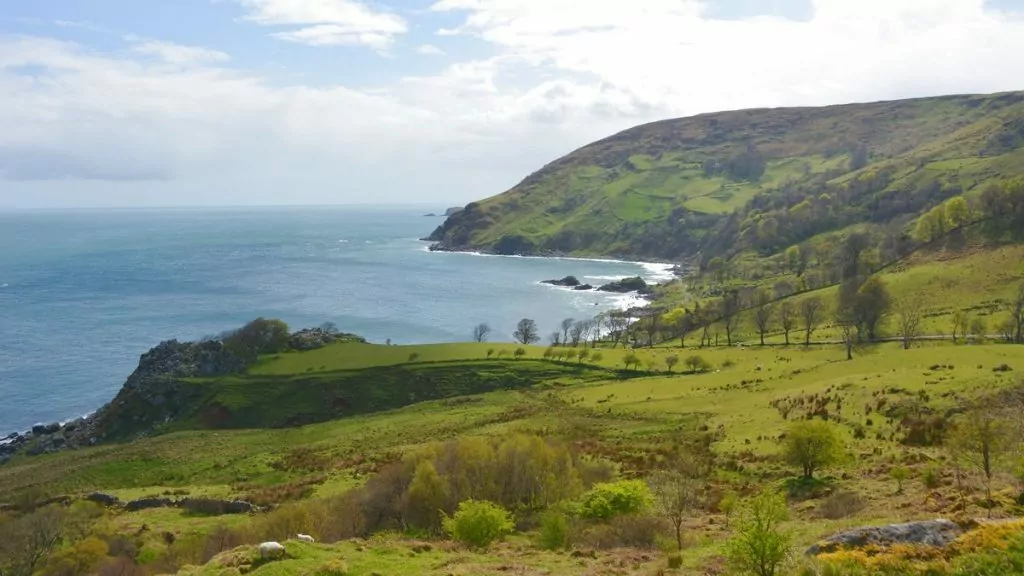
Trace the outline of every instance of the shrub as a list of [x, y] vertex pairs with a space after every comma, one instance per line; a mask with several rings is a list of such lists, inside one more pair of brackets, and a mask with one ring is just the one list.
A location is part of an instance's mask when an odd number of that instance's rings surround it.
[[683, 562], [682, 555], [677, 552], [672, 552], [667, 555], [667, 567], [672, 570], [677, 570], [681, 568]]
[[562, 512], [555, 510], [551, 510], [544, 513], [541, 517], [539, 536], [539, 543], [542, 548], [548, 550], [553, 550], [566, 549], [571, 545], [570, 534], [571, 529], [568, 517]]
[[711, 364], [701, 356], [694, 355], [689, 357], [684, 361], [684, 365], [689, 368], [692, 373], [702, 372], [706, 372], [712, 368]]
[[935, 466], [929, 466], [924, 472], [922, 476], [922, 482], [926, 488], [933, 490], [939, 488], [942, 484], [941, 470]]
[[338, 559], [334, 559], [326, 562], [318, 567], [313, 574], [313, 576], [345, 576], [349, 573], [347, 564], [344, 560]]
[[512, 532], [514, 525], [508, 512], [502, 508], [490, 502], [473, 500], [468, 500], [461, 503], [454, 515], [450, 518], [446, 517], [443, 522], [445, 531], [458, 541], [466, 545], [477, 548], [485, 548], [495, 541]]
[[408, 358], [408, 362], [415, 362], [420, 358], [420, 354], [415, 352], [410, 354]]
[[494, 348], [489, 348], [486, 353], [487, 358], [491, 358], [494, 354], [495, 352]]
[[865, 508], [865, 504], [864, 499], [858, 493], [850, 491], [838, 492], [827, 498], [819, 505], [818, 513], [823, 518], [833, 520], [852, 517]]
[[637, 480], [614, 482], [597, 484], [582, 497], [580, 512], [582, 516], [592, 519], [607, 520], [619, 515], [640, 513], [649, 508], [653, 502], [653, 496], [650, 489], [644, 482]]
[[524, 348], [520, 347], [521, 348], [517, 348], [514, 352], [514, 356], [516, 360], [517, 360], [525, 356], [527, 352]]
[[736, 572], [758, 576], [776, 576], [781, 573], [781, 568], [788, 558], [791, 538], [789, 534], [780, 530], [780, 524], [788, 518], [788, 512], [785, 499], [779, 494], [766, 491], [753, 500], [740, 522], [736, 535], [726, 543], [726, 557]]
[[897, 483], [897, 494], [903, 494], [903, 483], [910, 477], [910, 473], [909, 469], [903, 466], [895, 466], [890, 471], [890, 475]]
[[596, 364], [600, 363], [603, 359], [603, 354], [599, 352], [595, 352], [590, 355], [590, 361], [595, 364]]

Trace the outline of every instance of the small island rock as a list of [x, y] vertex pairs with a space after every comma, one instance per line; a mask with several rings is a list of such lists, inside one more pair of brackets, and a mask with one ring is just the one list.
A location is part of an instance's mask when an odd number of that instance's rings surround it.
[[581, 282], [574, 276], [570, 275], [563, 278], [559, 280], [546, 280], [542, 281], [542, 283], [551, 285], [567, 287], [577, 287], [581, 285]]

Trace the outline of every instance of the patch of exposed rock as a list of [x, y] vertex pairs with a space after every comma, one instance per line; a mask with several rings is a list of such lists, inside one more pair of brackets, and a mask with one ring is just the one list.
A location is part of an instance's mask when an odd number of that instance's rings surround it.
[[860, 548], [870, 545], [887, 546], [898, 544], [915, 544], [939, 547], [943, 547], [950, 544], [964, 532], [959, 525], [949, 520], [939, 519], [937, 520], [871, 527], [865, 527], [838, 533], [811, 547], [807, 551], [808, 556], [832, 552], [843, 549]]

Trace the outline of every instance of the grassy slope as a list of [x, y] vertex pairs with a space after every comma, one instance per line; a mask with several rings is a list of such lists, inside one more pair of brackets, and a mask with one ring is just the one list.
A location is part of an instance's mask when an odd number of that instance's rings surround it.
[[[102, 488], [126, 499], [183, 488], [193, 495], [240, 497], [255, 486], [274, 487], [314, 478], [315, 495], [331, 495], [362, 482], [375, 460], [385, 461], [425, 443], [467, 434], [503, 437], [514, 430], [575, 437], [584, 451], [618, 460], [625, 473], [644, 470], [646, 452], [674, 438], [683, 425], [707, 424], [724, 432], [716, 448], [724, 459], [742, 463], [745, 473], [721, 472], [722, 479], [753, 488], [782, 481], [792, 473], [776, 459], [777, 437], [787, 423], [769, 403], [776, 398], [829, 391], [844, 400], [839, 421], [851, 459], [830, 473], [842, 478], [840, 486], [863, 493], [868, 507], [851, 519], [826, 521], [816, 517], [812, 504], [796, 503], [791, 526], [801, 547], [834, 530], [858, 524], [930, 517], [944, 513], [943, 504], [912, 479], [905, 494], [896, 497], [886, 471], [893, 462], [906, 461], [919, 473], [924, 463], [940, 454], [932, 449], [908, 448], [890, 440], [894, 425], [876, 413], [869, 427], [863, 407], [881, 393], [892, 403], [926, 392], [935, 407], [955, 403], [954, 394], [967, 395], [1012, 384], [1015, 376], [992, 372], [991, 367], [1005, 363], [1020, 369], [1018, 348], [1004, 345], [965, 346], [935, 345], [902, 352], [896, 345], [882, 345], [862, 351], [853, 362], [844, 362], [839, 348], [827, 347], [812, 350], [755, 348], [684, 351], [701, 354], [715, 366], [714, 372], [701, 375], [659, 373], [626, 380], [586, 380], [569, 377], [539, 387], [493, 392], [474, 397], [424, 402], [391, 411], [278, 430], [187, 431], [113, 445], [32, 458], [19, 458], [0, 469], [0, 493], [14, 495], [32, 487], [44, 487], [51, 492], [80, 493]], [[330, 559], [346, 557], [352, 573], [492, 574], [516, 568], [525, 572], [588, 573], [624, 561], [623, 573], [641, 573], [654, 557], [604, 552], [594, 561], [538, 552], [524, 540], [517, 540], [486, 555], [444, 550], [412, 555], [408, 543], [379, 541], [358, 552], [352, 543], [310, 547], [294, 546], [296, 558], [260, 567], [256, 574], [304, 574]], [[182, 535], [207, 532], [219, 524], [245, 521], [192, 516], [174, 509], [118, 514], [116, 524], [127, 533], [146, 523], [154, 535], [167, 530]], [[695, 521], [689, 530], [697, 545], [687, 551], [687, 564], [699, 567], [719, 551], [725, 528], [711, 516]], [[301, 370], [325, 361], [327, 351], [272, 359], [258, 369], [265, 373], [284, 370], [282, 362]], [[277, 467], [298, 448], [312, 451], [329, 463], [317, 471]], [[476, 346], [422, 347], [421, 355], [453, 358], [463, 353], [480, 353]], [[348, 357], [342, 347], [335, 354], [374, 364], [373, 353], [398, 354], [384, 349]], [[644, 359], [662, 358], [678, 349], [641, 350]], [[618, 363], [623, 351], [604, 350], [607, 366]], [[856, 425], [866, 425], [869, 437], [855, 441], [851, 433]], [[529, 361], [502, 360], [512, 368]], [[942, 363], [954, 368], [934, 371], [931, 366]], [[237, 552], [252, 557], [252, 549]], [[462, 366], [473, 369], [468, 357]]]
[[[831, 171], [845, 172], [854, 143], [865, 144], [870, 152], [870, 164], [860, 171], [835, 177], [836, 184], [875, 170], [892, 169], [895, 181], [879, 194], [897, 194], [937, 181], [960, 184], [967, 191], [983, 182], [1021, 174], [1023, 150], [983, 156], [989, 137], [1000, 129], [1005, 119], [1024, 117], [1019, 93], [986, 97], [945, 97], [818, 108], [757, 110], [726, 112], [659, 122], [634, 128], [587, 146], [549, 164], [507, 192], [483, 200], [449, 219], [432, 237], [453, 247], [493, 249], [504, 236], [522, 235], [538, 247], [582, 255], [606, 255], [681, 259], [704, 247], [704, 238], [724, 216], [761, 194], [768, 194], [786, 185], [816, 181], [819, 175]], [[732, 181], [721, 176], [705, 177], [699, 163], [712, 159], [724, 159], [750, 144], [755, 144], [768, 163], [763, 177], [758, 182]], [[687, 239], [674, 238], [672, 242], [647, 242], [644, 237], [653, 229], [688, 235]], [[672, 211], [682, 207], [697, 214], [675, 229], [669, 222]]]

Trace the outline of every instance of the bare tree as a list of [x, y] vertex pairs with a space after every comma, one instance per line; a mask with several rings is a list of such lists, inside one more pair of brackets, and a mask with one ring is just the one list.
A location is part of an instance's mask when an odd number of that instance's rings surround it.
[[560, 330], [555, 330], [549, 337], [549, 342], [552, 347], [558, 347], [561, 343], [561, 334], [562, 334]]
[[742, 305], [738, 291], [732, 290], [722, 299], [722, 314], [723, 326], [726, 332], [727, 342], [728, 346], [732, 347], [732, 335], [738, 326], [739, 318], [739, 313]]
[[805, 346], [809, 346], [811, 337], [820, 324], [823, 316], [824, 303], [820, 297], [810, 297], [801, 302], [800, 310], [801, 318], [803, 322], [803, 328], [805, 335]]
[[492, 331], [491, 327], [486, 323], [480, 323], [474, 327], [473, 332], [473, 341], [479, 343], [486, 342], [488, 337]]
[[35, 573], [47, 556], [56, 549], [63, 539], [66, 527], [66, 511], [56, 506], [49, 506], [26, 514], [0, 525], [0, 576], [30, 576]]
[[686, 520], [704, 508], [706, 489], [705, 483], [702, 479], [690, 476], [677, 471], [669, 471], [657, 474], [652, 479], [653, 490], [660, 512], [673, 526], [678, 551], [683, 549], [683, 526]]
[[1019, 343], [1024, 343], [1024, 283], [1019, 288], [1013, 303], [1011, 312], [1011, 316], [1014, 326], [1014, 342]]
[[569, 340], [567, 344], [573, 347], [579, 346], [581, 340], [585, 339], [586, 323], [582, 321], [575, 321], [570, 328], [569, 333]]
[[759, 291], [755, 298], [755, 308], [753, 312], [753, 319], [759, 333], [761, 346], [765, 346], [765, 334], [769, 331], [771, 322], [775, 314], [775, 308], [771, 302], [771, 296], [765, 291]]
[[791, 331], [796, 327], [797, 313], [796, 307], [791, 300], [786, 300], [781, 304], [779, 311], [779, 318], [780, 326], [784, 333], [786, 347], [790, 344], [789, 336]]
[[569, 339], [569, 333], [575, 321], [573, 318], [566, 318], [561, 321], [562, 337], [562, 342], [564, 345], [568, 345]]
[[622, 312], [612, 312], [608, 317], [607, 324], [613, 343], [613, 348], [616, 348], [623, 339], [625, 335], [625, 332], [629, 325], [628, 320]]
[[847, 360], [853, 360], [852, 352], [856, 338], [856, 321], [848, 312], [840, 311], [835, 320], [836, 325], [840, 330], [842, 336], [842, 340], [846, 350]]
[[[905, 300], [899, 304], [898, 312], [899, 330], [904, 350], [909, 349], [915, 340], [920, 336], [921, 332], [920, 324], [921, 320], [921, 303], [919, 298], [912, 297]], [[955, 338], [955, 332], [957, 328], [955, 326], [954, 331], [954, 340]]]
[[992, 511], [992, 477], [1016, 446], [1018, 435], [1004, 411], [992, 401], [980, 401], [971, 405], [959, 419], [949, 440], [948, 445], [954, 456], [968, 465], [982, 472], [986, 482], [986, 498], [990, 518]]
[[525, 345], [533, 344], [539, 340], [538, 330], [535, 321], [531, 319], [525, 318], [518, 322], [517, 328], [513, 334], [515, 341]]
[[954, 312], [952, 319], [952, 338], [954, 343], [956, 343], [958, 334], [962, 334], [966, 342], [969, 325], [969, 317], [967, 312], [962, 310], [958, 310]]
[[602, 330], [607, 320], [607, 315], [603, 312], [595, 316], [591, 321], [591, 329], [590, 333], [591, 341], [591, 347], [596, 349], [599, 338], [600, 339]]

